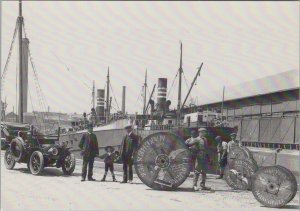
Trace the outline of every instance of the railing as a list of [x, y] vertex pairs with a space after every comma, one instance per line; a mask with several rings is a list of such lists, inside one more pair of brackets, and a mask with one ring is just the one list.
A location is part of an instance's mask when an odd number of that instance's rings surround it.
[[242, 142], [242, 145], [245, 146], [249, 147], [264, 148], [276, 149], [278, 148], [292, 150], [299, 150], [299, 144], [288, 144], [274, 143], [270, 143], [254, 142]]

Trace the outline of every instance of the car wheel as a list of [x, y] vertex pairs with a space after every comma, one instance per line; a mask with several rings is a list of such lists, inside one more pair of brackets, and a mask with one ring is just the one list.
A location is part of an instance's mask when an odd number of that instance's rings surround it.
[[10, 148], [7, 148], [5, 153], [4, 160], [5, 167], [10, 170], [14, 168], [16, 162], [15, 161], [12, 156], [12, 152], [11, 154]]
[[76, 161], [74, 154], [70, 153], [68, 153], [65, 157], [62, 163], [62, 169], [64, 174], [67, 175], [71, 175], [75, 169]]
[[39, 151], [35, 151], [31, 154], [30, 159], [29, 168], [31, 173], [34, 175], [38, 175], [41, 174], [42, 171], [44, 166], [44, 159], [43, 154]]
[[21, 140], [17, 138], [16, 138], [12, 140], [10, 145], [11, 155], [12, 153], [12, 158], [17, 162], [19, 162], [23, 160], [25, 155], [25, 150], [23, 144]]

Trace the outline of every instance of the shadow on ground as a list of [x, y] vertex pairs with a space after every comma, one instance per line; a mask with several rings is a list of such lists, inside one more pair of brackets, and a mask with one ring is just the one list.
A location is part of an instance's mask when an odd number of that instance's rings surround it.
[[[72, 177], [81, 176], [81, 174], [79, 173], [74, 173], [71, 175], [65, 175], [62, 171], [61, 169], [53, 168], [44, 168], [43, 172], [39, 175], [41, 176], [56, 177]], [[13, 171], [17, 171], [28, 174], [31, 174], [30, 170], [27, 168], [18, 168], [11, 170]]]
[[[295, 209], [299, 210], [299, 205], [286, 205], [284, 206], [276, 209], [280, 209], [278, 210], [283, 209]], [[264, 206], [260, 206], [266, 208], [275, 209], [273, 208]]]
[[[198, 191], [194, 191], [193, 188], [184, 187], [180, 187], [174, 190], [171, 191], [174, 192], [187, 192], [204, 193], [213, 193], [218, 192], [239, 193], [244, 192], [246, 191], [236, 190], [220, 190], [216, 189], [208, 190], [201, 190], [201, 189]], [[161, 190], [157, 190], [149, 188], [145, 190], [159, 191], [163, 191]]]

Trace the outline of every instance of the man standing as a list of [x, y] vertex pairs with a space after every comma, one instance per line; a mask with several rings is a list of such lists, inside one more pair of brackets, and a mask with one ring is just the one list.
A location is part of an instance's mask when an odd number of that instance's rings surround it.
[[87, 173], [87, 166], [88, 168], [88, 180], [90, 181], [94, 181], [96, 180], [92, 178], [93, 172], [94, 158], [99, 155], [99, 151], [97, 139], [96, 135], [93, 132], [93, 126], [92, 124], [88, 124], [88, 129], [87, 133], [83, 134], [83, 135], [79, 144], [79, 148], [82, 150], [81, 154], [83, 157], [82, 176], [82, 177], [81, 181], [85, 181], [85, 180]]
[[[138, 147], [139, 137], [133, 133], [133, 130], [131, 125], [127, 125], [125, 128], [127, 134], [123, 138], [120, 151], [121, 151], [121, 157], [123, 164], [123, 181], [120, 183], [127, 183], [127, 179], [129, 179], [129, 183], [131, 183], [132, 185], [133, 175], [132, 167], [133, 163], [133, 156]], [[128, 175], [128, 170], [129, 172], [129, 178], [127, 177]]]
[[206, 140], [207, 131], [205, 128], [201, 128], [197, 131], [199, 131], [199, 136], [188, 141], [187, 144], [190, 147], [194, 148], [194, 149], [196, 153], [196, 164], [194, 173], [193, 188], [196, 191], [200, 189], [197, 186], [197, 185], [200, 173], [201, 175], [201, 181], [200, 186], [202, 190], [209, 190], [212, 188], [205, 186], [206, 179], [207, 161], [207, 159], [206, 161], [208, 147], [207, 138]]
[[218, 144], [217, 143], [218, 159], [220, 169], [220, 173], [219, 177], [216, 178], [218, 179], [222, 179], [224, 174], [224, 172], [227, 162], [227, 142], [223, 141], [221, 137], [222, 136], [218, 136], [215, 138]]
[[228, 153], [229, 153], [231, 149], [237, 146], [241, 146], [241, 144], [236, 138], [236, 133], [231, 133], [230, 135], [231, 139], [228, 143]]
[[[191, 153], [191, 171], [194, 171], [195, 169], [195, 165], [197, 153], [197, 150], [195, 145], [193, 145], [189, 147], [189, 149]], [[186, 143], [184, 144], [189, 145], [189, 143], [193, 141], [194, 139], [198, 137], [197, 131], [193, 130], [191, 132], [191, 137], [184, 142]]]

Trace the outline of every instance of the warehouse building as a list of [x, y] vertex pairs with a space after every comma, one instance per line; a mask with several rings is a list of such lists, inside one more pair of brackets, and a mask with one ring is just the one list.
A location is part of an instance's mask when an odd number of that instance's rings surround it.
[[299, 69], [289, 71], [240, 84], [236, 86], [225, 88], [225, 95], [222, 110], [222, 102], [215, 102], [195, 107], [185, 108], [184, 113], [189, 113], [207, 110], [223, 113], [223, 119], [227, 119], [230, 126], [237, 126], [238, 130], [237, 134], [238, 138], [242, 141], [243, 145], [252, 147], [273, 148], [294, 149], [299, 150], [300, 136], [300, 115], [299, 111], [300, 107], [299, 92]]

